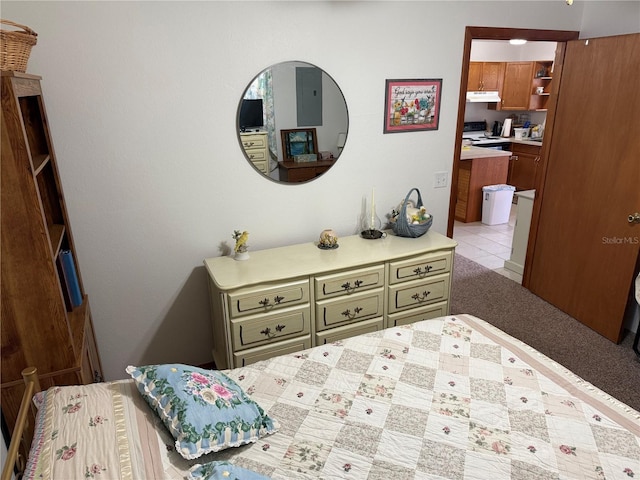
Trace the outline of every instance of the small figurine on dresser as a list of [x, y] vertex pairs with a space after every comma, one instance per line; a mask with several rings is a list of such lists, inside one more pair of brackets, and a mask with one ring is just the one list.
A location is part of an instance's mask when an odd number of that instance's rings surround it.
[[232, 237], [236, 241], [234, 249], [235, 254], [234, 258], [237, 260], [245, 260], [249, 259], [248, 248], [247, 244], [249, 233], [245, 231], [234, 230], [234, 233]]
[[336, 233], [331, 229], [324, 229], [321, 233], [318, 245], [318, 248], [326, 250], [334, 249], [338, 248], [338, 237]]

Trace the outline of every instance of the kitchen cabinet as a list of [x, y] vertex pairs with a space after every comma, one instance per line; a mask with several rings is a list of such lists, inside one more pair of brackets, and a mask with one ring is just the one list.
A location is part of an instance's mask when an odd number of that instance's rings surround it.
[[[531, 93], [529, 109], [537, 111], [546, 111], [548, 102], [550, 97], [553, 66], [553, 61], [539, 61], [534, 62], [533, 73], [533, 78], [531, 86]], [[542, 92], [539, 91], [541, 88]]]
[[478, 147], [471, 147], [463, 152], [460, 162], [458, 178], [456, 207], [455, 208], [455, 219], [464, 223], [482, 221], [482, 187], [484, 186], [507, 183], [510, 152]]
[[514, 142], [511, 147], [512, 157], [509, 166], [508, 184], [515, 186], [516, 190], [530, 190], [536, 188], [536, 178], [539, 173], [541, 146], [522, 144]]
[[467, 89], [467, 91], [499, 91], [501, 90], [504, 73], [504, 62], [470, 62]]
[[208, 276], [213, 334], [213, 356], [216, 367], [220, 369], [238, 367], [278, 355], [297, 351], [364, 333], [448, 314], [455, 241], [431, 230], [419, 238], [402, 238], [389, 233], [385, 239], [367, 240], [357, 235], [340, 238], [338, 250], [321, 250], [312, 242], [251, 252], [249, 261], [237, 261], [228, 256], [205, 259]]
[[504, 65], [504, 76], [501, 93], [501, 102], [487, 105], [489, 109], [506, 110], [529, 110], [531, 97], [532, 79], [534, 75], [534, 62], [506, 62]]

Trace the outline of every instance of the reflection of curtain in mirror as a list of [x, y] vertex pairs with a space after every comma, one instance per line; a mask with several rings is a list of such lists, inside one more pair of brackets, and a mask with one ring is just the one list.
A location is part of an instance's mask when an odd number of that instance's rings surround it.
[[270, 68], [260, 74], [252, 83], [247, 90], [244, 98], [249, 99], [255, 99], [262, 98], [263, 100], [265, 123], [265, 127], [268, 134], [269, 150], [275, 158], [277, 155], [277, 141], [275, 133], [275, 124], [274, 105], [272, 81], [272, 74]]

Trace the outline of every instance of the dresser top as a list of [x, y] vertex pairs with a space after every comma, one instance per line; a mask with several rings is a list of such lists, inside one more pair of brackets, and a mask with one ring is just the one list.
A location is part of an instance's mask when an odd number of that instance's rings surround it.
[[357, 235], [339, 238], [339, 248], [331, 250], [323, 250], [317, 247], [317, 242], [313, 242], [256, 251], [249, 251], [250, 258], [245, 261], [237, 261], [231, 256], [207, 258], [204, 263], [211, 278], [221, 290], [225, 290], [279, 280], [289, 279], [362, 266], [440, 250], [452, 249], [457, 245], [456, 241], [431, 230], [419, 238], [398, 237], [388, 232], [386, 238], [375, 240], [364, 239]]

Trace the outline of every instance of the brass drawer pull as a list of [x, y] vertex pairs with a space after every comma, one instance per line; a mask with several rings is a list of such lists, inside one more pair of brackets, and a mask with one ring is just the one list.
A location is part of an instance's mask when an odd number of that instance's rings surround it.
[[421, 295], [418, 293], [415, 294], [410, 297], [419, 302], [425, 301], [427, 298], [431, 293], [430, 291], [423, 291], [422, 295]]
[[341, 285], [341, 286], [344, 290], [348, 292], [352, 292], [356, 290], [358, 288], [363, 285], [364, 281], [360, 280], [356, 280], [353, 287], [351, 286], [351, 282], [347, 282]]
[[271, 304], [271, 300], [267, 298], [264, 299], [258, 302], [259, 304], [265, 308], [269, 308], [274, 306], [280, 304], [285, 297], [281, 296], [277, 296], [273, 299], [275, 304]]
[[[274, 338], [276, 335], [276, 333], [272, 333], [271, 329], [270, 327], [266, 327], [266, 328], [259, 332], [269, 338]], [[285, 325], [278, 324], [275, 328], [276, 332], [280, 332], [285, 329]]]
[[341, 314], [346, 317], [350, 319], [355, 319], [358, 314], [364, 310], [363, 308], [359, 307], [355, 307], [354, 310], [353, 314], [352, 314], [350, 309], [344, 310]]
[[422, 277], [429, 273], [432, 270], [433, 266], [431, 265], [427, 265], [423, 271], [422, 267], [417, 267], [417, 268], [413, 270], [416, 275]]

